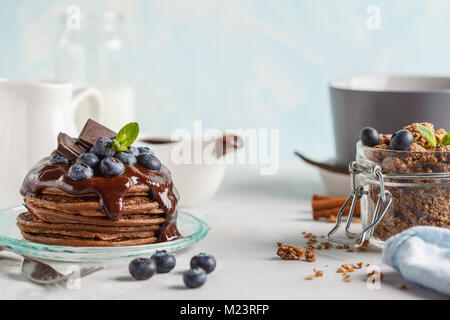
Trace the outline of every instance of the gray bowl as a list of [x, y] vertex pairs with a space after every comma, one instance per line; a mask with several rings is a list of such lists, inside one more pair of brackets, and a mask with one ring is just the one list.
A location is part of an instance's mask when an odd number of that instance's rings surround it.
[[336, 155], [335, 161], [337, 165], [346, 166], [350, 161], [355, 159], [356, 151], [355, 147], [361, 129], [367, 126], [374, 127], [381, 133], [392, 133], [413, 122], [429, 122], [434, 123], [436, 128], [443, 128], [450, 131], [450, 78], [442, 77], [404, 76], [379, 76], [359, 76], [335, 80], [330, 83], [330, 94], [334, 127]]

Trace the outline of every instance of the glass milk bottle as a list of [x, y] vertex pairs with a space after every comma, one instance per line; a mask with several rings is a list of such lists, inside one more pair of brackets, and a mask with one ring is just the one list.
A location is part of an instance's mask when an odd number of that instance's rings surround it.
[[[57, 77], [62, 80], [69, 80], [79, 85], [91, 84], [98, 88], [102, 94], [104, 101], [104, 114], [103, 123], [112, 129], [117, 131], [125, 124], [134, 120], [135, 116], [134, 101], [134, 90], [130, 83], [131, 73], [131, 64], [130, 50], [124, 26], [124, 20], [122, 14], [116, 12], [94, 13], [85, 13], [81, 10], [77, 12], [75, 7], [75, 11], [69, 12], [64, 17], [62, 31], [57, 43], [55, 53], [55, 60]], [[86, 105], [79, 107], [76, 116], [76, 121], [79, 131], [89, 117], [89, 109]]]

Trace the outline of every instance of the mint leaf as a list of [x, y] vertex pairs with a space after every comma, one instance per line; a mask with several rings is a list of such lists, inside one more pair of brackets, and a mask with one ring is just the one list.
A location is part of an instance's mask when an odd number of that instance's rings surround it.
[[448, 132], [447, 132], [445, 136], [442, 139], [440, 143], [440, 145], [441, 145], [445, 146], [450, 145], [450, 131]]
[[136, 139], [139, 133], [139, 126], [137, 122], [131, 122], [121, 128], [115, 139], [119, 145], [125, 148], [127, 148], [133, 144], [133, 143]]
[[128, 148], [120, 144], [118, 140], [116, 139], [114, 139], [113, 142], [113, 146], [116, 152], [125, 151], [128, 149]]
[[426, 138], [432, 147], [435, 147], [436, 145], [436, 140], [433, 130], [428, 127], [422, 125], [418, 125], [416, 128], [420, 133], [420, 134]]

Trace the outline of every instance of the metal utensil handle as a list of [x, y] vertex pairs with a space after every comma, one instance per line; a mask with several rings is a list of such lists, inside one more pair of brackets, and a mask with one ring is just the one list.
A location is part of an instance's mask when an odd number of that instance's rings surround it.
[[[383, 218], [392, 202], [392, 195], [389, 191], [385, 189], [384, 178], [381, 167], [377, 166], [370, 168], [360, 165], [356, 161], [352, 161], [349, 165], [349, 169], [351, 181], [351, 186], [352, 192], [340, 209], [336, 218], [336, 224], [328, 234], [327, 236], [329, 241], [342, 243], [356, 247], [362, 246], [367, 239], [372, 235], [375, 227]], [[354, 212], [356, 207], [357, 201], [368, 194], [362, 185], [356, 185], [356, 179], [357, 175], [363, 173], [368, 173], [374, 178], [378, 179], [380, 187], [380, 194], [379, 194], [372, 221], [368, 226], [364, 228], [360, 234], [350, 232], [350, 229]], [[341, 239], [334, 236], [336, 232], [340, 229], [342, 217], [347, 208], [351, 203], [345, 229], [345, 235], [348, 237], [354, 237], [359, 238], [359, 242], [355, 243], [346, 239]]]

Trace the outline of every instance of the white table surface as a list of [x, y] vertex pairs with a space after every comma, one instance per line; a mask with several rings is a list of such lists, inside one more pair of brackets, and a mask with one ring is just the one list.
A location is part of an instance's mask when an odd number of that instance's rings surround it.
[[[333, 226], [329, 223], [313, 221], [310, 201], [312, 193], [320, 193], [324, 190], [316, 169], [295, 159], [280, 164], [280, 173], [274, 176], [260, 176], [258, 166], [237, 165], [229, 167], [223, 184], [217, 195], [202, 208], [193, 208], [188, 211], [201, 217], [212, 227], [207, 237], [195, 246], [182, 252], [176, 253], [177, 267], [169, 274], [156, 275], [148, 281], [133, 281], [128, 272], [128, 260], [106, 264], [106, 269], [82, 279], [79, 289], [70, 289], [65, 285], [46, 287], [30, 283], [19, 274], [20, 259], [10, 253], [0, 252], [0, 299], [7, 299], [406, 299], [447, 298], [439, 294], [406, 281], [391, 268], [381, 263], [381, 250], [372, 247], [367, 252], [351, 253], [333, 248], [316, 252], [316, 262], [312, 263], [301, 261], [281, 261], [276, 254], [276, 242], [305, 246], [306, 242], [300, 232], [305, 231], [320, 235], [325, 234]], [[209, 276], [206, 284], [198, 289], [185, 289], [182, 280], [182, 272], [188, 268], [190, 258], [198, 252], [209, 252], [217, 258], [218, 268]], [[351, 274], [352, 283], [342, 281], [342, 275], [335, 272], [342, 263], [355, 263], [361, 261], [380, 267], [385, 276], [379, 289], [369, 289], [366, 283], [366, 268]], [[324, 276], [313, 280], [305, 280], [306, 276], [313, 273], [313, 268], [324, 270]], [[67, 269], [68, 264], [56, 263], [55, 267], [63, 271]], [[408, 290], [400, 290], [397, 285], [407, 283]]]

